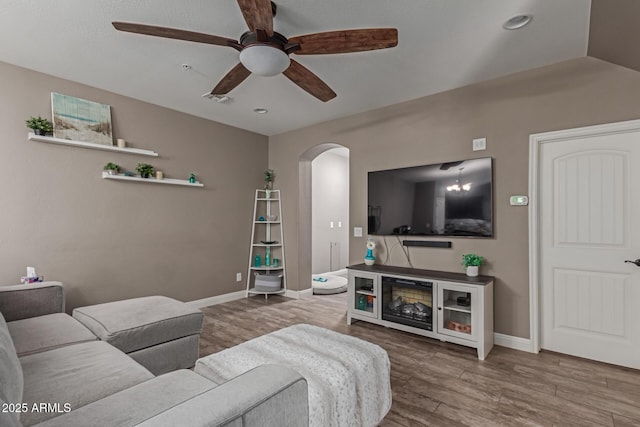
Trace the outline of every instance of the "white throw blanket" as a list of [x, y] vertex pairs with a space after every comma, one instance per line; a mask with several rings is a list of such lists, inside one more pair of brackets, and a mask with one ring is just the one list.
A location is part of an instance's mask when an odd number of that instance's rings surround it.
[[299, 324], [265, 335], [198, 360], [194, 371], [218, 383], [222, 383], [263, 364], [280, 364], [288, 366], [299, 372], [308, 381], [310, 426], [374, 426], [380, 423], [391, 407], [390, 364], [386, 351], [379, 346], [360, 339], [311, 325]]

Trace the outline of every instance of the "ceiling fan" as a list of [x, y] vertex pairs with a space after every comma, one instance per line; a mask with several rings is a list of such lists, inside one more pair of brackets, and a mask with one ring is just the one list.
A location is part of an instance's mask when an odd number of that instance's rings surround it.
[[273, 18], [276, 14], [276, 5], [269, 0], [237, 0], [249, 30], [242, 35], [239, 41], [224, 37], [178, 29], [127, 22], [112, 22], [113, 26], [120, 31], [229, 47], [233, 48], [240, 52], [239, 56], [240, 62], [226, 74], [210, 93], [214, 95], [225, 95], [239, 85], [252, 73], [264, 76], [272, 76], [282, 73], [294, 83], [321, 101], [326, 102], [336, 97], [335, 92], [317, 76], [295, 60], [289, 58], [289, 54], [304, 55], [347, 53], [388, 48], [397, 46], [397, 28], [358, 29], [323, 32], [287, 38], [273, 30]]

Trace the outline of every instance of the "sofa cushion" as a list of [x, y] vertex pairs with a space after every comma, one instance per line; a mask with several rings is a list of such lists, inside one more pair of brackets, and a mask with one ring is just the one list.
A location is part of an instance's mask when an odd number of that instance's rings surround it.
[[77, 308], [73, 310], [73, 317], [80, 321], [102, 340], [107, 342], [127, 353], [170, 341], [187, 336], [202, 333], [203, 315], [201, 311], [179, 301], [164, 296], [150, 296], [107, 303]]
[[[0, 403], [21, 403], [23, 395], [23, 375], [21, 365], [18, 359], [13, 342], [3, 315], [0, 312]], [[0, 411], [0, 425], [16, 425], [20, 415], [16, 412], [8, 413], [10, 412]]]
[[32, 408], [34, 404], [49, 403], [50, 407], [43, 411], [29, 411], [21, 414], [21, 421], [26, 426], [57, 416], [67, 408], [74, 410], [95, 401], [153, 378], [150, 372], [117, 349], [104, 342], [95, 341], [75, 344], [25, 356], [20, 358], [24, 375], [24, 393], [22, 401]]
[[37, 427], [44, 427], [93, 426], [100, 427], [106, 424], [117, 426], [133, 426], [162, 412], [216, 387], [216, 384], [189, 370], [179, 370], [155, 378], [92, 403], [66, 414], [50, 419]]
[[181, 338], [147, 348], [128, 353], [128, 356], [146, 368], [152, 373], [157, 376], [162, 374], [180, 369], [192, 368], [194, 366], [199, 354], [199, 335], [189, 335], [191, 336]]
[[88, 329], [72, 317], [65, 313], [57, 313], [48, 315], [8, 322], [8, 328], [13, 340], [18, 356], [22, 356], [72, 344], [97, 340], [97, 337]]
[[[309, 427], [308, 391], [307, 382], [298, 372], [285, 366], [275, 365], [261, 365], [213, 389], [162, 412], [140, 424], [139, 427], [159, 427], [190, 426], [195, 427], [222, 426], [226, 427], [263, 426]], [[357, 423], [353, 418], [332, 425], [366, 425]]]
[[59, 282], [48, 281], [43, 282], [19, 285], [4, 286], [0, 286], [0, 310], [7, 321], [12, 321], [54, 313], [64, 312], [65, 302], [64, 289], [63, 284]]

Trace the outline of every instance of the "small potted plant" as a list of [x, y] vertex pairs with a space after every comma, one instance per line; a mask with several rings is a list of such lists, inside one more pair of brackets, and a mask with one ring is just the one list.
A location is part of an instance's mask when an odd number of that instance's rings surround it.
[[43, 118], [39, 116], [35, 117], [31, 116], [26, 122], [26, 127], [33, 130], [36, 135], [43, 136], [53, 131], [53, 126], [51, 122], [47, 119]]
[[110, 175], [116, 175], [120, 170], [120, 166], [114, 163], [110, 162], [106, 164], [103, 169]]
[[136, 167], [136, 171], [139, 173], [142, 178], [148, 178], [152, 176], [153, 174], [154, 168], [152, 165], [144, 163], [139, 163]]
[[463, 254], [461, 261], [462, 265], [466, 268], [466, 272], [467, 276], [474, 277], [478, 276], [479, 270], [479, 266], [483, 263], [484, 259], [483, 257], [476, 254], [471, 253], [469, 254]]
[[266, 198], [270, 198], [271, 196], [271, 192], [273, 189], [273, 182], [275, 178], [275, 173], [272, 169], [268, 169], [264, 171], [265, 188]]

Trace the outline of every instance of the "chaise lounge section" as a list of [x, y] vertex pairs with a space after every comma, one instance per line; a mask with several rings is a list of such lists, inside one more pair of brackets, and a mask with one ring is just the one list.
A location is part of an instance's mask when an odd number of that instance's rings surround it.
[[[128, 328], [115, 328], [114, 334], [95, 333], [76, 319], [64, 313], [64, 286], [58, 282], [0, 287], [0, 404], [4, 410], [0, 412], [0, 426], [160, 426], [164, 425], [199, 426], [308, 426], [307, 381], [293, 369], [277, 365], [263, 365], [220, 384], [186, 369], [179, 369], [157, 376], [134, 359], [137, 348], [127, 354], [108, 342], [114, 336], [133, 331]], [[127, 342], [151, 343], [153, 356], [142, 361], [160, 360], [163, 367], [188, 363], [181, 359], [171, 363], [171, 351], [168, 357], [159, 356], [163, 351], [158, 335], [169, 323], [163, 323], [176, 315], [186, 327], [167, 328], [174, 331], [163, 337], [175, 342], [175, 330], [194, 331], [193, 316], [187, 315], [190, 309], [182, 304], [174, 304], [162, 298], [150, 300], [174, 306], [166, 319], [144, 319]], [[127, 308], [146, 306], [150, 301], [131, 301], [106, 308], [114, 315], [130, 319], [135, 310], [126, 313]], [[106, 311], [100, 307], [90, 313], [102, 316]], [[153, 370], [158, 365], [154, 362], [149, 364]], [[144, 331], [150, 331], [151, 341]]]

